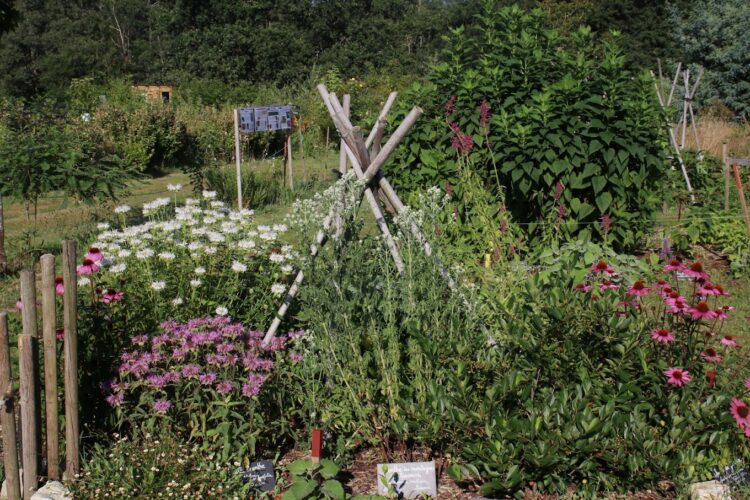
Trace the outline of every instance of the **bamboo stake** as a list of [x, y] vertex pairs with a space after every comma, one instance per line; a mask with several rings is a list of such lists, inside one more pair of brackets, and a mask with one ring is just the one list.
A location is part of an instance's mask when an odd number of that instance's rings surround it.
[[286, 172], [287, 170], [287, 187], [292, 191], [294, 190], [293, 173], [292, 147], [291, 136], [291, 132], [287, 137], [286, 143], [287, 145]]
[[14, 407], [14, 397], [12, 385], [12, 376], [9, 343], [9, 334], [7, 318], [7, 313], [3, 312], [0, 315], [0, 395], [4, 400], [0, 412], [0, 423], [3, 433], [3, 459], [7, 490], [8, 500], [21, 500], [21, 488], [19, 475], [18, 452], [18, 445], [16, 437], [16, 427]]
[[745, 221], [749, 237], [750, 235], [750, 213], [744, 193], [743, 185], [741, 179], [738, 166], [735, 162], [732, 166], [735, 180]]
[[5, 250], [5, 232], [4, 213], [3, 196], [0, 192], [0, 274], [4, 274], [7, 269], [7, 258]]
[[722, 161], [724, 180], [724, 209], [728, 211], [730, 208], [730, 169], [728, 157], [728, 146], [725, 141], [722, 145]]
[[[20, 334], [18, 338], [18, 346], [20, 385], [21, 435], [22, 439], [23, 487], [24, 497], [29, 496], [38, 488], [38, 429], [35, 417], [38, 409], [35, 400], [35, 381], [34, 376], [36, 372], [35, 353], [36, 338], [28, 334]], [[25, 309], [30, 306], [26, 304]]]
[[683, 99], [682, 129], [681, 141], [680, 145], [680, 149], [684, 149], [685, 145], [687, 124], [687, 120], [689, 97], [689, 68], [684, 71], [683, 76], [684, 85], [685, 89], [685, 95]]
[[235, 146], [236, 179], [237, 185], [237, 198], [238, 210], [242, 211], [242, 196], [241, 173], [241, 149], [240, 144], [239, 109], [234, 109], [234, 124]]
[[47, 254], [40, 257], [42, 276], [42, 320], [44, 364], [46, 437], [47, 465], [47, 476], [53, 480], [60, 480], [58, 408], [56, 343], [56, 306], [55, 273], [55, 255]]
[[64, 305], [64, 378], [65, 400], [65, 433], [66, 467], [65, 475], [69, 481], [73, 481], [80, 470], [79, 453], [79, 418], [78, 395], [78, 359], [77, 324], [77, 287], [76, 264], [76, 242], [71, 240], [65, 240], [62, 245], [63, 255]]
[[307, 176], [305, 160], [304, 149], [304, 138], [302, 130], [302, 125], [301, 114], [298, 123], [298, 127], [300, 147], [300, 155], [302, 167], [302, 176], [305, 182], [307, 181]]
[[[391, 92], [388, 97], [380, 113], [376, 122], [376, 127], [373, 128], [367, 138], [366, 143], [366, 147], [369, 148], [372, 146], [375, 140], [376, 136], [377, 125], [379, 125], [382, 123], [384, 129], [385, 127], [386, 117], [395, 101], [397, 97], [398, 93], [396, 92]], [[382, 131], [380, 136], [382, 139]]]
[[665, 104], [663, 104], [663, 107], [669, 107], [671, 104], [672, 99], [674, 94], [680, 73], [681, 65], [681, 63], [678, 63], [677, 68], [675, 74], [674, 80], [673, 80], [669, 96]]
[[[340, 142], [339, 173], [342, 177], [346, 172], [347, 162], [347, 158], [346, 153], [344, 149], [344, 139], [342, 138]], [[350, 102], [351, 98], [349, 94], [345, 94], [343, 97], [343, 108], [346, 115], [348, 118], [350, 115]]]

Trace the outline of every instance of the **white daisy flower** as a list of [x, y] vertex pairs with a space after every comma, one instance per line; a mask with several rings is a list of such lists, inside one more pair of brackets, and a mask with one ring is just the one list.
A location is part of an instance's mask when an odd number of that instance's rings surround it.
[[201, 275], [206, 273], [206, 269], [203, 267], [197, 267], [194, 269], [194, 273], [198, 275]]
[[240, 240], [238, 244], [239, 248], [244, 249], [250, 249], [255, 248], [256, 244], [253, 240]]
[[291, 274], [293, 271], [293, 266], [291, 265], [286, 264], [286, 265], [281, 266], [281, 269], [282, 273], [287, 274]]
[[181, 297], [177, 297], [172, 300], [172, 304], [173, 306], [177, 306], [182, 305], [184, 301], [183, 300]]
[[110, 272], [115, 274], [123, 272], [127, 269], [127, 265], [125, 263], [122, 263], [114, 265], [109, 269], [111, 271]]
[[204, 190], [202, 193], [203, 198], [208, 199], [212, 199], [216, 198], [217, 194], [217, 192], [216, 191], [212, 191]]
[[210, 206], [215, 209], [218, 208], [223, 208], [224, 206], [224, 202], [216, 200], [210, 202]]
[[91, 283], [88, 277], [81, 277], [78, 281], [77, 283], [79, 287], [86, 286], [90, 284]]
[[278, 235], [274, 232], [263, 232], [258, 236], [262, 239], [266, 241], [275, 241]]
[[194, 279], [190, 281], [191, 288], [192, 287], [196, 288], [199, 287], [202, 283], [203, 282], [199, 279]]
[[171, 252], [161, 252], [158, 256], [160, 259], [165, 260], [171, 261], [175, 259], [175, 254]]
[[285, 285], [280, 283], [276, 283], [271, 286], [271, 292], [276, 296], [280, 296], [285, 293], [286, 289]]
[[131, 211], [131, 207], [128, 205], [121, 205], [116, 207], [115, 206], [114, 212], [118, 214], [122, 214], [127, 213]]
[[119, 251], [117, 255], [121, 258], [127, 258], [131, 256], [132, 255], [132, 251], [128, 249], [123, 249]]
[[272, 252], [269, 257], [269, 259], [273, 262], [277, 263], [281, 263], [285, 261], [285, 257], [281, 254], [274, 252]]
[[152, 289], [158, 291], [162, 290], [166, 287], [166, 283], [163, 281], [155, 281], [150, 284]]
[[220, 306], [218, 307], [217, 307], [215, 311], [217, 315], [221, 316], [225, 316], [228, 314], [228, 310], [226, 307]]
[[148, 248], [143, 248], [145, 249], [141, 249], [136, 252], [136, 258], [140, 260], [144, 260], [154, 256], [154, 252], [152, 249]]
[[171, 192], [175, 192], [180, 190], [182, 189], [182, 185], [180, 184], [168, 184], [167, 186], [167, 190]]
[[247, 266], [244, 264], [238, 261], [234, 261], [231, 266], [232, 270], [238, 273], [242, 273], [246, 271], [247, 271]]
[[110, 224], [106, 222], [102, 222], [97, 224], [97, 229], [102, 231], [105, 230], [109, 229], [110, 225]]
[[273, 230], [279, 232], [285, 232], [288, 230], [288, 226], [284, 224], [274, 224], [273, 226]]
[[213, 255], [217, 253], [217, 248], [215, 247], [206, 247], [204, 251], [205, 251], [205, 253], [209, 255]]

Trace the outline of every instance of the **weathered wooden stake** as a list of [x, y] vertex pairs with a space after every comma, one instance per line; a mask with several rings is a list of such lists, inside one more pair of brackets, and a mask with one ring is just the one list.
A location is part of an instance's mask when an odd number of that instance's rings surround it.
[[322, 448], [323, 444], [322, 435], [322, 429], [313, 429], [312, 433], [311, 454], [311, 461], [314, 463], [319, 463], [322, 456]]
[[290, 190], [294, 190], [293, 172], [292, 143], [292, 136], [291, 132], [287, 135], [286, 144], [287, 156], [286, 160], [287, 186]]
[[743, 214], [745, 221], [748, 234], [750, 237], [750, 214], [745, 196], [742, 182], [738, 166], [735, 162], [732, 167], [738, 192]]
[[57, 382], [56, 311], [55, 256], [50, 254], [45, 254], [40, 258], [42, 275], [42, 319], [44, 366], [45, 404], [47, 467], [47, 476], [51, 479], [60, 480], [58, 405]]
[[242, 196], [241, 173], [241, 155], [239, 119], [239, 109], [234, 109], [234, 123], [235, 145], [236, 180], [237, 184], [237, 198], [238, 210], [242, 210]]
[[0, 192], [0, 274], [4, 274], [7, 269], [7, 259], [5, 249], [5, 230], [4, 215], [3, 196]]
[[[36, 368], [36, 338], [28, 334], [20, 334], [18, 338], [18, 348], [20, 379], [20, 399], [21, 425], [23, 476], [23, 487], [24, 497], [31, 496], [31, 492], [35, 491], [38, 486], [38, 465], [39, 449], [37, 415], [35, 378]], [[27, 302], [23, 309], [30, 307]]]
[[[37, 447], [40, 442], [42, 437], [41, 404], [41, 397], [40, 370], [38, 364], [38, 326], [36, 292], [36, 276], [33, 270], [22, 270], [20, 274], [21, 301], [23, 305], [22, 312], [22, 318], [23, 334], [28, 335], [36, 340], [33, 343], [34, 354], [33, 352], [34, 359], [32, 379], [34, 403], [33, 407], [34, 411], [34, 420], [33, 425], [36, 435]], [[41, 450], [37, 448], [37, 471], [41, 470], [42, 464]]]
[[726, 142], [722, 144], [722, 163], [724, 179], [724, 209], [728, 211], [730, 207], [730, 169], [728, 157], [728, 146]]
[[65, 473], [67, 480], [73, 481], [80, 470], [79, 453], [79, 422], [78, 389], [77, 307], [76, 241], [65, 240], [62, 247], [63, 253], [64, 307], [64, 379], [65, 401], [65, 431], [66, 469]]
[[4, 400], [0, 408], [0, 423], [3, 433], [3, 458], [8, 497], [9, 500], [21, 500], [21, 487], [19, 478], [18, 447], [16, 436], [16, 427], [14, 407], [15, 403], [15, 397], [12, 386], [12, 376], [9, 346], [9, 335], [7, 319], [7, 313], [3, 312], [0, 315], [0, 396]]

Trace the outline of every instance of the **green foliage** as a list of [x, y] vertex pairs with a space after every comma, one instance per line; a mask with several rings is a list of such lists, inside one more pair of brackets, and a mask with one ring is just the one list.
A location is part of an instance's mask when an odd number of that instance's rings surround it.
[[[243, 206], [255, 209], [276, 203], [282, 199], [283, 185], [283, 164], [266, 172], [258, 172], [250, 168], [245, 168], [241, 174]], [[236, 168], [232, 166], [216, 167], [203, 169], [205, 180], [204, 184], [209, 190], [217, 191], [217, 197], [229, 205], [237, 205], [237, 187]]]
[[349, 498], [346, 494], [340, 481], [334, 478], [339, 474], [340, 468], [336, 463], [328, 459], [323, 459], [318, 463], [314, 463], [310, 460], [301, 459], [290, 463], [287, 467], [292, 483], [281, 499], [286, 500], [300, 500], [324, 498], [329, 499], [342, 500]]
[[717, 100], [726, 104], [740, 117], [747, 119], [750, 115], [750, 57], [747, 48], [750, 43], [750, 35], [746, 28], [750, 20], [750, 13], [744, 0], [711, 0], [691, 9], [683, 10], [673, 9], [672, 14], [677, 39], [682, 50], [682, 60], [694, 64], [704, 67], [706, 71], [701, 81], [698, 94], [702, 103]]
[[[584, 28], [567, 38], [543, 29], [542, 12], [523, 13], [518, 7], [499, 9], [488, 0], [477, 30], [452, 29], [442, 62], [431, 67], [428, 85], [414, 84], [407, 100], [424, 108], [425, 113], [406, 140], [390, 173], [398, 186], [411, 190], [458, 180], [456, 140], [469, 137], [474, 146], [461, 153], [469, 157], [485, 183], [497, 189], [496, 167], [508, 207], [517, 221], [527, 223], [532, 238], [542, 229], [537, 223], [559, 208], [555, 192], [562, 186], [561, 201], [570, 217], [568, 234], [599, 239], [604, 233], [596, 223], [604, 214], [624, 224], [614, 225], [609, 239], [618, 247], [631, 248], [639, 244], [649, 226], [655, 209], [666, 164], [663, 154], [663, 118], [653, 98], [652, 83], [644, 75], [636, 76], [625, 69], [625, 60], [614, 42], [595, 44], [590, 31]], [[481, 103], [488, 104], [491, 119], [482, 118]]]
[[70, 484], [72, 493], [78, 498], [154, 498], [158, 496], [187, 496], [196, 497], [234, 495], [246, 498], [251, 494], [251, 484], [243, 484], [241, 475], [235, 472], [236, 467], [217, 463], [214, 455], [200, 451], [197, 446], [183, 441], [166, 427], [157, 435], [136, 427], [128, 436], [113, 435], [113, 439], [94, 444], [84, 455], [82, 462], [82, 473], [80, 479]]

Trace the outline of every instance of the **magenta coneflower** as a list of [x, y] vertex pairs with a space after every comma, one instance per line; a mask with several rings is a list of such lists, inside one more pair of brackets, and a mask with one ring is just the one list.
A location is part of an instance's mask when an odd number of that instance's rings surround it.
[[55, 289], [56, 295], [60, 296], [64, 295], [64, 281], [62, 277], [56, 277], [55, 280]]
[[718, 295], [723, 296], [731, 296], [731, 293], [725, 291], [721, 285], [716, 284], [714, 287], [715, 290], [718, 291]]
[[673, 259], [664, 267], [664, 271], [670, 272], [674, 271], [679, 272], [679, 271], [683, 271], [685, 268], [684, 264], [678, 259]]
[[683, 273], [688, 276], [697, 279], [709, 280], [709, 275], [705, 272], [701, 263], [696, 261], [689, 266], [691, 267], [686, 267], [683, 269]]
[[671, 309], [667, 312], [670, 314], [677, 314], [681, 313], [688, 312], [688, 306], [687, 302], [683, 299], [676, 299], [671, 305]]
[[710, 371], [707, 371], [707, 376], [709, 383], [709, 387], [711, 388], [715, 388], [715, 384], [716, 372], [712, 370], [708, 370]]
[[96, 262], [101, 261], [104, 257], [102, 253], [99, 248], [95, 247], [90, 247], [87, 253], [84, 258], [88, 259], [94, 262]]
[[693, 307], [688, 310], [694, 320], [703, 318], [708, 319], [712, 319], [716, 318], [716, 313], [710, 308], [706, 302], [702, 301]]
[[648, 294], [650, 290], [641, 280], [636, 280], [631, 287], [628, 288], [628, 294], [635, 296], [642, 296]]
[[100, 267], [92, 260], [88, 258], [84, 258], [83, 264], [77, 267], [77, 273], [80, 275], [87, 275], [95, 273], [99, 271]]
[[608, 280], [603, 282], [599, 285], [599, 287], [601, 291], [610, 290], [618, 290], [620, 287], [620, 285], [614, 283]]
[[18, 299], [15, 304], [15, 308], [19, 311], [22, 311], [23, 309], [23, 303], [21, 299]]
[[726, 312], [723, 308], [719, 308], [714, 310], [716, 317], [717, 318], [721, 320], [725, 320], [729, 318]]
[[575, 291], [582, 292], [587, 292], [591, 290], [591, 286], [588, 284], [584, 283], [580, 283], [575, 286]]
[[153, 407], [156, 412], [161, 413], [165, 413], [170, 409], [172, 405], [171, 401], [170, 401], [166, 399], [159, 399], [154, 402]]
[[746, 429], [750, 424], [750, 409], [744, 401], [740, 399], [736, 398], [732, 398], [730, 406], [730, 412], [734, 418], [737, 424], [741, 428]]
[[64, 339], [64, 329], [56, 329], [56, 340], [61, 341], [65, 340]]
[[119, 292], [115, 290], [106, 290], [102, 295], [100, 301], [103, 303], [108, 304], [112, 302], [118, 302], [122, 300], [124, 296], [124, 292]]
[[668, 384], [676, 385], [678, 387], [685, 385], [691, 381], [691, 377], [688, 371], [681, 368], [671, 367], [664, 371], [664, 373], [668, 380], [667, 381]]
[[591, 267], [589, 271], [593, 273], [604, 273], [610, 275], [614, 274], [614, 269], [605, 262], [607, 261], [600, 260]]
[[708, 347], [701, 354], [701, 358], [707, 362], [713, 362], [717, 363], [722, 361], [722, 356], [718, 354], [718, 353], [714, 348]]
[[749, 392], [750, 390], [750, 378], [746, 378], [743, 383], [745, 387]]
[[721, 293], [716, 286], [710, 283], [705, 283], [698, 289], [697, 295], [704, 297], [707, 296], [720, 295]]
[[730, 347], [737, 347], [738, 345], [734, 337], [730, 335], [726, 335], [721, 339], [720, 343], [723, 345]]
[[659, 279], [654, 283], [653, 287], [662, 290], [668, 287], [670, 287], [670, 283], [667, 281], [663, 279]]
[[650, 335], [653, 340], [657, 342], [666, 344], [674, 341], [675, 339], [673, 333], [665, 329], [661, 328], [662, 329], [655, 329], [651, 331]]

